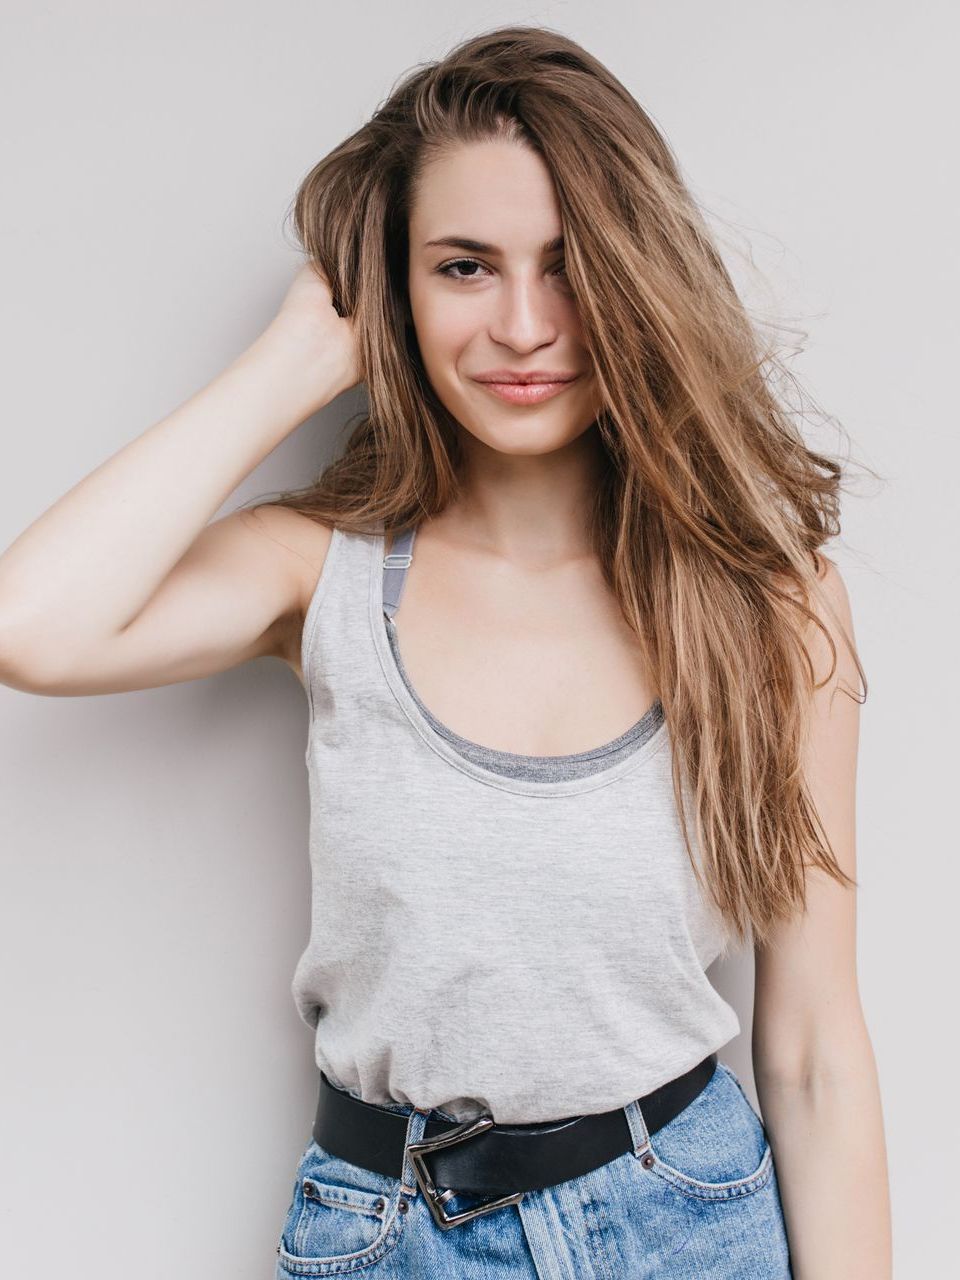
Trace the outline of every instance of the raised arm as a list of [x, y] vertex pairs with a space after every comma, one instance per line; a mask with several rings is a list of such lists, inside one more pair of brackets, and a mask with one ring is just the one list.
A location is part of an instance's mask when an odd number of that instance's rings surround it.
[[24, 530], [0, 557], [0, 682], [25, 691], [50, 694], [107, 693], [165, 684], [210, 674], [255, 656], [282, 652], [301, 603], [305, 564], [323, 547], [322, 539], [306, 543], [297, 513], [268, 505], [210, 522], [213, 513], [245, 477], [300, 423], [359, 380], [351, 319], [337, 316], [326, 280], [308, 263], [299, 270], [277, 315], [255, 342], [194, 396], [98, 466]]

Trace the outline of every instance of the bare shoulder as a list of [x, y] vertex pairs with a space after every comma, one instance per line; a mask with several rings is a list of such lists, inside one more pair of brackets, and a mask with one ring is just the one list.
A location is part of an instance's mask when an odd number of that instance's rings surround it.
[[236, 513], [247, 523], [248, 527], [274, 542], [281, 553], [290, 555], [301, 564], [305, 584], [312, 583], [323, 566], [332, 535], [332, 527], [290, 508], [270, 503], [265, 503], [255, 507], [241, 509]]
[[[828, 679], [831, 684], [857, 685], [857, 666], [850, 649], [856, 646], [852, 608], [849, 592], [840, 569], [836, 562], [819, 550], [817, 556], [819, 562], [816, 588], [812, 598], [804, 602], [810, 614], [803, 628], [804, 644], [816, 673], [816, 683]], [[796, 601], [803, 602], [795, 584], [785, 579], [778, 579], [777, 584]]]
[[816, 674], [817, 683], [825, 682], [828, 695], [841, 688], [856, 697], [861, 683], [861, 672], [855, 655], [857, 643], [850, 595], [839, 565], [821, 552], [819, 556], [821, 564], [818, 576], [819, 597], [811, 602], [811, 610], [817, 620], [809, 625], [807, 645]]
[[300, 644], [305, 614], [326, 559], [333, 531], [332, 526], [287, 507], [269, 503], [236, 512], [247, 527], [273, 544], [287, 571], [293, 571], [296, 585], [294, 607], [280, 628], [273, 654], [285, 660], [302, 680], [300, 657]]

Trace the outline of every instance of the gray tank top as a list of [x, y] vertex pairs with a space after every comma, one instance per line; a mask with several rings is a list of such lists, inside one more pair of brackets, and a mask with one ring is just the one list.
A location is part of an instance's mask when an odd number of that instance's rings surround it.
[[403, 670], [393, 621], [413, 547], [413, 531], [396, 541], [385, 563], [385, 536], [335, 530], [305, 618], [301, 657], [309, 709], [306, 761], [310, 788], [311, 930], [291, 983], [297, 1011], [314, 1033], [315, 1061], [333, 1083], [368, 1102], [435, 1107], [458, 1121], [489, 1112], [498, 1123], [529, 1123], [618, 1108], [687, 1070], [740, 1032], [738, 1015], [709, 982], [705, 970], [732, 942], [721, 916], [696, 883], [684, 845], [673, 797], [668, 729], [659, 699], [624, 735], [575, 756], [535, 757], [493, 750], [454, 734], [426, 709]]

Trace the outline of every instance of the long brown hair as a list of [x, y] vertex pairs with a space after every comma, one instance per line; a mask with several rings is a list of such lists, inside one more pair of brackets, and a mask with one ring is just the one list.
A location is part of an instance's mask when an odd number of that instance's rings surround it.
[[[774, 925], [805, 906], [805, 866], [817, 866], [839, 882], [856, 883], [840, 868], [807, 789], [802, 769], [815, 677], [802, 636], [810, 623], [828, 633], [809, 603], [816, 596], [831, 611], [820, 586], [826, 563], [817, 549], [839, 532], [840, 462], [806, 446], [776, 383], [793, 378], [751, 322], [665, 140], [643, 108], [605, 66], [561, 32], [511, 25], [466, 39], [442, 59], [410, 70], [369, 121], [313, 166], [297, 191], [292, 213], [299, 242], [330, 283], [337, 311], [352, 315], [370, 410], [352, 431], [342, 454], [311, 485], [270, 500], [345, 531], [395, 532], [441, 512], [459, 493], [461, 459], [456, 426], [434, 392], [423, 368], [407, 304], [407, 221], [416, 184], [429, 160], [464, 142], [506, 138], [534, 148], [552, 173], [561, 213], [567, 270], [603, 399], [596, 425], [608, 464], [588, 516], [596, 553], [625, 617], [643, 643], [661, 695], [673, 749], [673, 783], [684, 840], [701, 888], [708, 887], [737, 940], [767, 941]], [[849, 635], [849, 646], [866, 692], [862, 667]], [[703, 869], [691, 846], [690, 817]]]

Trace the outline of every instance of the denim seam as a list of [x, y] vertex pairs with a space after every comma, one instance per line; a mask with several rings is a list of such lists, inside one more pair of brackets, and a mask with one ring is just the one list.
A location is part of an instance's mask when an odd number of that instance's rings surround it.
[[687, 1175], [669, 1165], [652, 1151], [655, 1163], [650, 1167], [659, 1177], [685, 1194], [704, 1200], [722, 1200], [739, 1198], [759, 1190], [768, 1181], [773, 1170], [772, 1151], [767, 1142], [760, 1162], [756, 1170], [744, 1178], [720, 1183], [702, 1182]]

